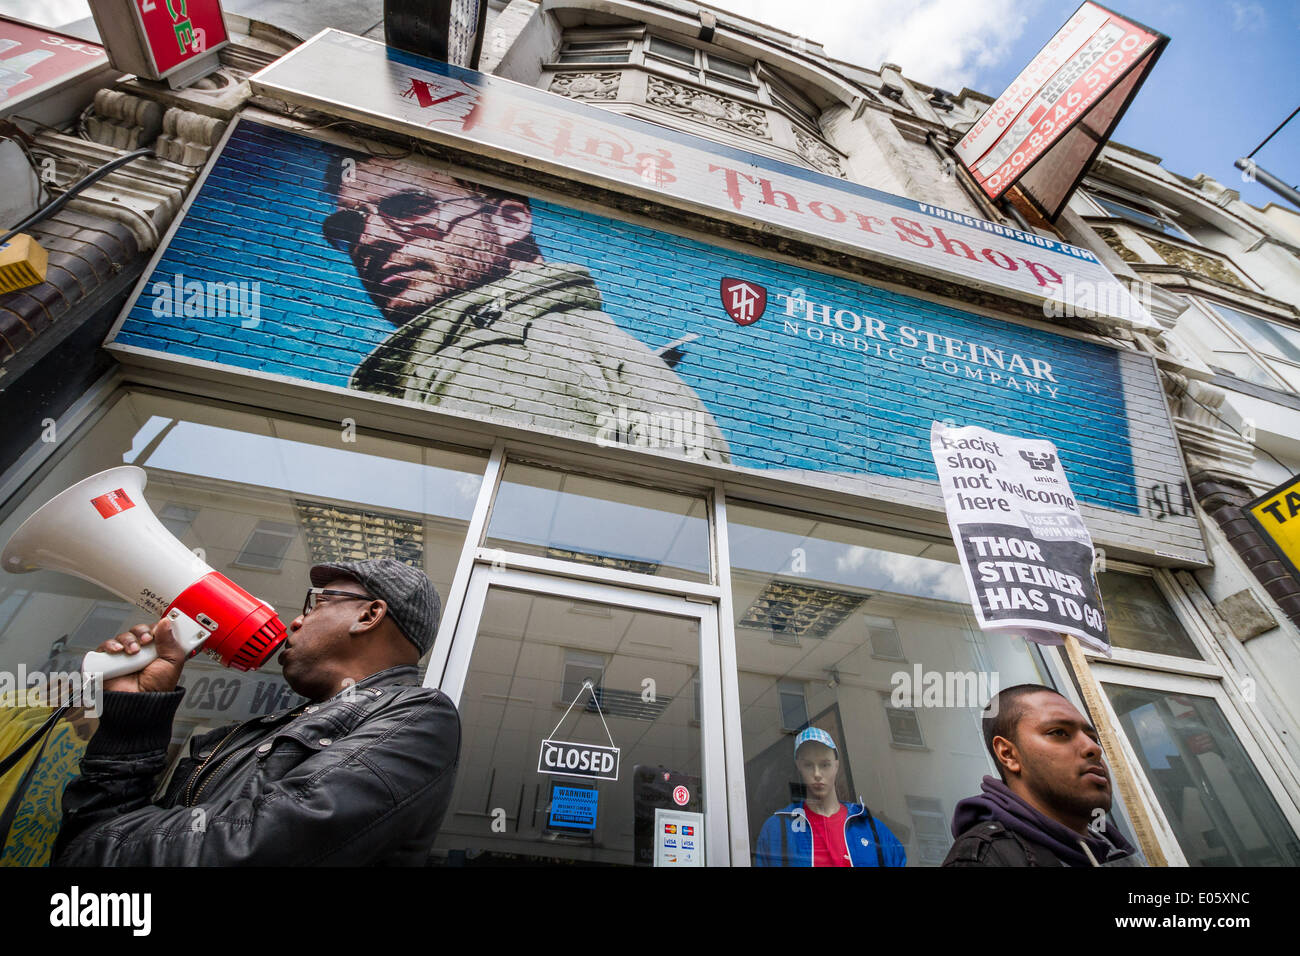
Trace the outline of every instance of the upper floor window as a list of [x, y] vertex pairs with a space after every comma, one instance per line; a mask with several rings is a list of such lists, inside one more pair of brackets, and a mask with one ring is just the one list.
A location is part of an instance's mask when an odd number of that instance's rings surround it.
[[566, 42], [558, 58], [560, 63], [597, 63], [601, 62], [618, 63], [628, 62], [631, 50], [631, 41], [625, 40], [607, 40], [584, 42]]
[[1133, 204], [1094, 193], [1089, 198], [1112, 217], [1124, 219], [1137, 225], [1154, 230], [1184, 241], [1194, 242], [1191, 236], [1182, 229], [1169, 217], [1156, 211], [1147, 211]]
[[1295, 391], [1300, 391], [1300, 329], [1287, 326], [1215, 301], [1211, 305], [1212, 309], [1237, 335], [1254, 354], [1256, 359]]
[[1237, 378], [1266, 387], [1300, 392], [1300, 329], [1215, 301], [1196, 300], [1196, 308], [1189, 309], [1180, 319], [1178, 327], [1181, 337], [1196, 349], [1210, 365]]

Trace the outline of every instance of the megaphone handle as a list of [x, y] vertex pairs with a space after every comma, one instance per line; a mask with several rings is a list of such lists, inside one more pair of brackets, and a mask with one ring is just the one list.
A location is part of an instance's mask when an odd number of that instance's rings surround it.
[[[138, 653], [129, 656], [123, 652], [89, 652], [83, 660], [82, 670], [86, 675], [100, 674], [104, 680], [110, 679], [139, 671], [157, 658], [156, 648], [152, 643], [141, 647]], [[173, 634], [188, 654], [198, 649], [211, 634], [194, 620], [178, 610], [173, 609], [167, 616], [171, 622]]]

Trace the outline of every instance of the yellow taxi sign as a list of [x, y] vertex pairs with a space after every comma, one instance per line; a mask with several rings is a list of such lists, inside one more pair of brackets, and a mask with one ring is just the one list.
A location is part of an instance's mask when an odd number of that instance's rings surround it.
[[1289, 566], [1292, 573], [1300, 579], [1300, 475], [1296, 475], [1246, 506], [1247, 513], [1262, 534]]

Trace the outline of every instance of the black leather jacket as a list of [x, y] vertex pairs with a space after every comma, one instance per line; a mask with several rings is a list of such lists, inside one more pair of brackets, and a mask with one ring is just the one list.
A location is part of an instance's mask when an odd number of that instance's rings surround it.
[[399, 666], [373, 674], [328, 700], [258, 718], [193, 739], [189, 756], [180, 760], [162, 799], [150, 802], [166, 758], [173, 716], [185, 693], [182, 689], [166, 693], [105, 693], [100, 727], [86, 748], [79, 777], [65, 789], [63, 825], [54, 852], [54, 865], [424, 865], [450, 799], [459, 752], [460, 726], [456, 708], [442, 692], [420, 686], [415, 666]]

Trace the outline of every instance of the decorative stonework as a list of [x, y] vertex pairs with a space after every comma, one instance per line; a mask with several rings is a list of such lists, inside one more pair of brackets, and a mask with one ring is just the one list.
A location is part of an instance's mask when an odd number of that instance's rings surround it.
[[1202, 275], [1211, 279], [1245, 289], [1245, 285], [1237, 275], [1223, 262], [1215, 258], [1152, 238], [1145, 239], [1166, 262], [1181, 269]]
[[827, 146], [797, 127], [795, 127], [795, 135], [798, 152], [810, 165], [821, 171], [844, 179], [844, 174], [840, 164], [839, 157]]
[[656, 76], [650, 76], [648, 80], [647, 103], [660, 107], [702, 123], [756, 138], [770, 139], [771, 135], [766, 111], [715, 94], [671, 82]]
[[1254, 445], [1226, 422], [1224, 403], [1227, 395], [1223, 389], [1204, 382], [1178, 375], [1166, 374], [1163, 378], [1165, 389], [1169, 395], [1174, 424], [1190, 474], [1212, 474], [1217, 480], [1230, 480], [1244, 483], [1250, 480], [1255, 460]]
[[552, 80], [549, 91], [573, 98], [591, 100], [614, 100], [617, 96], [621, 74], [617, 72], [595, 73], [584, 73], [566, 72], [556, 74]]
[[1104, 240], [1109, 247], [1126, 262], [1137, 263], [1142, 261], [1140, 256], [1126, 245], [1123, 242], [1118, 233], [1111, 229], [1105, 228], [1095, 228], [1097, 235]]

